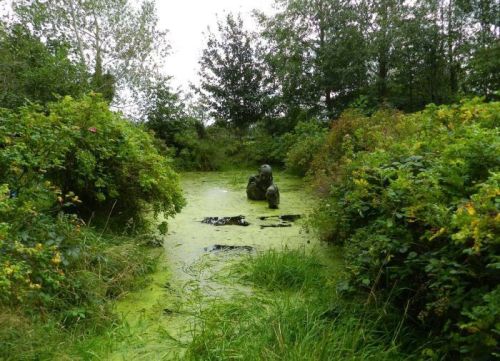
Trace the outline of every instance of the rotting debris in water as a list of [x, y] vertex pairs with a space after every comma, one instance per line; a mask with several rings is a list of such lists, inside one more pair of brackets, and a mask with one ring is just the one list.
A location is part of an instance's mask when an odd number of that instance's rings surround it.
[[292, 225], [288, 223], [279, 223], [275, 224], [271, 224], [261, 225], [261, 229], [264, 228], [278, 228], [287, 227], [291, 227]]
[[260, 229], [267, 228], [273, 228], [290, 227], [293, 225], [289, 222], [293, 222], [301, 218], [301, 215], [297, 214], [286, 214], [282, 215], [278, 215], [264, 216], [257, 217], [261, 220], [272, 220], [276, 219], [280, 221], [277, 223], [260, 225]]
[[283, 221], [288, 221], [293, 222], [301, 218], [301, 215], [297, 214], [284, 214], [286, 215], [281, 215], [263, 216], [259, 217], [260, 220], [266, 220], [272, 218], [277, 218]]
[[240, 216], [222, 217], [206, 217], [200, 222], [207, 224], [209, 224], [217, 226], [229, 225], [248, 226], [250, 223], [245, 220], [245, 216], [239, 215]]
[[228, 245], [214, 244], [214, 245], [207, 247], [204, 248], [204, 251], [208, 252], [225, 251], [245, 251], [250, 252], [254, 250], [254, 247], [243, 245], [244, 246], [232, 245]]

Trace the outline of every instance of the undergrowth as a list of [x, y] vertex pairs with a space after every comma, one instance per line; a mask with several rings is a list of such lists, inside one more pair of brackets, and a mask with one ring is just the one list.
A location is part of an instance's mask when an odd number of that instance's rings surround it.
[[243, 262], [238, 265], [238, 270], [241, 274], [243, 280], [261, 288], [271, 291], [276, 290], [302, 290], [306, 291], [312, 288], [321, 288], [322, 282], [326, 281], [321, 270], [324, 266], [314, 257], [309, 256], [302, 250], [288, 249], [284, 252], [271, 251], [260, 254], [259, 257], [252, 258], [247, 262]]
[[102, 235], [93, 231], [88, 231], [94, 233], [95, 239], [87, 238], [87, 248], [84, 256], [66, 272], [66, 281], [60, 292], [52, 296], [50, 302], [51, 308], [42, 309], [33, 305], [13, 305], [0, 308], [0, 360], [71, 360], [88, 359], [91, 348], [78, 346], [81, 342], [85, 344], [96, 336], [108, 332], [121, 325], [121, 321], [113, 311], [112, 303], [115, 298], [145, 286], [148, 274], [154, 272], [163, 249], [153, 249], [134, 238], [113, 236], [109, 234]]
[[307, 254], [302, 250], [286, 250], [282, 251], [270, 250], [255, 256], [249, 256], [236, 266], [236, 273], [242, 281], [253, 286], [252, 296], [244, 293], [223, 301], [217, 299], [200, 311], [199, 321], [194, 324], [192, 331], [192, 339], [187, 348], [185, 360], [285, 360], [289, 361], [318, 360], [401, 360], [409, 359], [397, 349], [401, 328], [382, 320], [379, 314], [390, 312], [385, 309], [373, 309], [360, 302], [345, 302], [337, 296], [335, 279], [328, 275], [327, 268], [321, 265], [316, 255]]
[[[111, 110], [99, 95], [91, 94], [78, 99], [65, 97], [44, 107], [32, 104], [15, 110], [0, 109], [0, 360], [77, 359], [81, 357], [72, 351], [72, 346], [96, 333], [107, 331], [117, 322], [111, 308], [111, 300], [139, 286], [142, 277], [155, 269], [157, 255], [147, 245], [155, 242], [148, 225], [160, 212], [167, 218], [180, 210], [184, 203], [177, 175], [170, 166], [170, 160], [159, 153], [150, 134]], [[165, 222], [160, 228], [166, 231]]]
[[424, 111], [407, 115], [387, 110], [378, 112], [368, 117], [349, 111], [333, 124], [324, 147], [314, 160], [312, 171], [317, 188], [324, 196], [310, 220], [324, 240], [343, 247], [349, 276], [345, 288], [381, 299], [390, 298], [392, 306], [400, 313], [406, 312], [413, 328], [437, 346], [425, 351], [439, 359], [484, 361], [499, 357], [500, 311], [499, 303], [500, 211], [500, 102], [483, 103], [480, 98], [448, 106], [429, 105]]

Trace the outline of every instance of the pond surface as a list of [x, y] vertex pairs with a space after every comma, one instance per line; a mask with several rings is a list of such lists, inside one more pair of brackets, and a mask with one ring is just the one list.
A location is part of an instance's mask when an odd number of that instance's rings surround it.
[[[314, 203], [311, 196], [305, 189], [302, 179], [282, 174], [275, 175], [275, 182], [279, 187], [281, 195], [280, 209], [269, 209], [266, 201], [255, 201], [247, 200], [245, 190], [249, 172], [239, 172], [189, 173], [182, 174], [182, 184], [187, 201], [187, 205], [175, 219], [169, 221], [169, 232], [165, 240], [165, 248], [169, 266], [175, 277], [183, 278], [187, 276], [183, 270], [187, 264], [194, 262], [206, 253], [205, 249], [215, 245], [248, 246], [261, 250], [272, 247], [290, 247], [305, 246], [313, 240], [301, 227], [302, 220], [288, 223], [289, 227], [260, 227], [281, 224], [277, 216], [287, 214], [294, 214], [307, 215]], [[243, 215], [249, 226], [215, 226], [201, 222], [206, 217], [226, 217]], [[259, 219], [266, 216], [276, 216], [263, 220]]]
[[[193, 310], [203, 306], [203, 297], [227, 297], [234, 292], [252, 292], [235, 283], [220, 281], [226, 267], [244, 254], [262, 251], [270, 248], [299, 247], [310, 249], [321, 247], [316, 239], [303, 228], [304, 219], [314, 204], [314, 197], [306, 189], [302, 179], [281, 173], [275, 174], [274, 179], [280, 190], [281, 202], [279, 209], [269, 209], [265, 201], [247, 201], [245, 188], [250, 171], [231, 171], [231, 172], [181, 173], [181, 182], [187, 202], [186, 207], [173, 219], [168, 220], [169, 230], [164, 239], [165, 256], [159, 271], [153, 275], [150, 286], [143, 290], [128, 295], [117, 302], [117, 310], [126, 322], [116, 342], [112, 347], [113, 352], [99, 359], [124, 360], [157, 360], [174, 359], [182, 356], [183, 343], [188, 342], [190, 333], [195, 324]], [[229, 217], [243, 216], [248, 225], [230, 225], [218, 226], [201, 221], [207, 217]], [[302, 215], [300, 219], [279, 220], [279, 215]]]

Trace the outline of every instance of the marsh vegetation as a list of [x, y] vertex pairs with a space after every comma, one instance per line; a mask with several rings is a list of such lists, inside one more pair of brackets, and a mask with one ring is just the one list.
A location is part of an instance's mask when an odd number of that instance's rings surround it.
[[[487, 361], [499, 357], [500, 293], [500, 105], [499, 4], [488, 0], [365, 1], [311, 0], [276, 0], [273, 13], [254, 12], [255, 27], [250, 29], [239, 14], [226, 13], [207, 33], [199, 62], [198, 84], [183, 92], [174, 90], [163, 63], [170, 47], [153, 0], [14, 1], [0, 6], [0, 360], [446, 360]], [[249, 177], [263, 163], [271, 164], [282, 201], [277, 209], [270, 209], [265, 202], [248, 200], [244, 192]]]

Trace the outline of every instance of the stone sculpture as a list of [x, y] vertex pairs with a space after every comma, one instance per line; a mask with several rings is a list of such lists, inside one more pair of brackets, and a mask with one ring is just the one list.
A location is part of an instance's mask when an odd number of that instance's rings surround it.
[[265, 164], [259, 168], [259, 173], [250, 177], [248, 183], [246, 190], [248, 198], [254, 200], [267, 200], [269, 207], [274, 209], [278, 208], [280, 201], [280, 196], [278, 187], [273, 182], [272, 169], [269, 165]]

